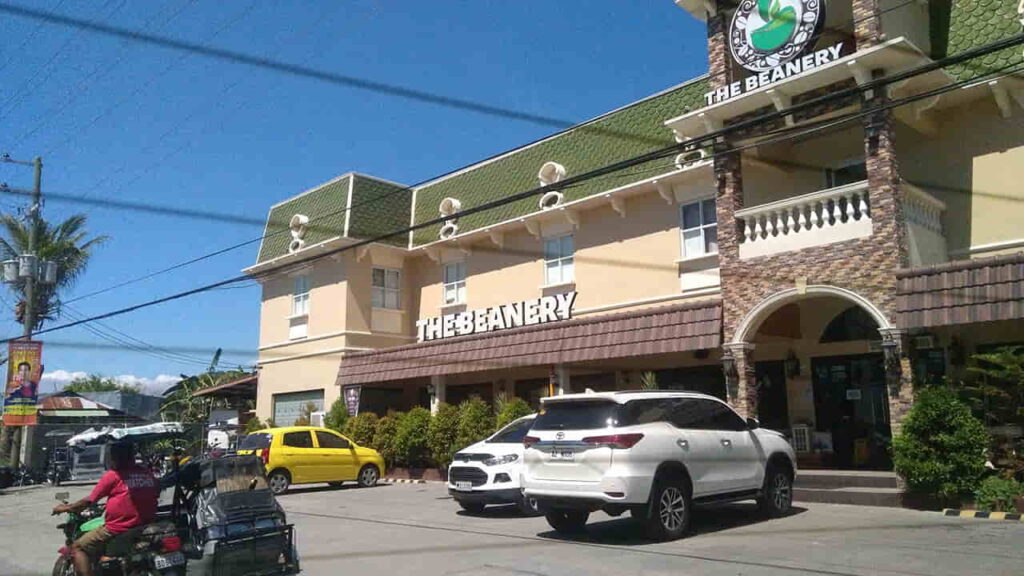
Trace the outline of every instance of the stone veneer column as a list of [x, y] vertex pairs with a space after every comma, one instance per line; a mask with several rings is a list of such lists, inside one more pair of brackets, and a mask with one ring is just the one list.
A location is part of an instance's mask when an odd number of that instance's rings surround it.
[[[745, 418], [756, 418], [758, 411], [758, 403], [755, 374], [755, 364], [753, 356], [754, 345], [750, 343], [725, 343], [723, 358], [726, 370], [726, 384], [728, 401], [739, 414]], [[735, 374], [728, 373], [729, 360], [734, 361]]]
[[886, 383], [890, 413], [891, 432], [893, 436], [899, 434], [903, 420], [913, 403], [914, 399], [913, 388], [912, 367], [910, 359], [906, 352], [906, 332], [897, 328], [880, 329], [885, 357]]
[[873, 46], [881, 41], [881, 16], [878, 0], [852, 0], [852, 8], [854, 24], [854, 34], [857, 51]]

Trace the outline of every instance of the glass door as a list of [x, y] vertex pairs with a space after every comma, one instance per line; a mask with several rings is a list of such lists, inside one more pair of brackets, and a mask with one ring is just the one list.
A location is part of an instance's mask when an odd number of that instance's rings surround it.
[[867, 469], [891, 469], [890, 447], [891, 435], [883, 356], [879, 354], [817, 358], [812, 359], [813, 384], [815, 397], [816, 431], [824, 447], [832, 447], [832, 465], [838, 468]]

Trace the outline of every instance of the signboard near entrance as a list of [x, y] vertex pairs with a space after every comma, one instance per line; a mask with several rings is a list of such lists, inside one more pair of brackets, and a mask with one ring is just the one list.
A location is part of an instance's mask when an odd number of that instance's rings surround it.
[[352, 417], [357, 415], [359, 411], [360, 398], [362, 385], [349, 385], [344, 387], [343, 388], [343, 396], [349, 417]]
[[34, 426], [37, 422], [38, 387], [42, 374], [41, 356], [42, 342], [34, 341], [11, 341], [9, 345], [8, 360], [8, 372], [3, 403], [3, 425], [8, 426]]
[[706, 105], [713, 105], [835, 61], [842, 55], [843, 42], [815, 51], [814, 47], [824, 27], [826, 19], [824, 0], [742, 0], [737, 7], [728, 30], [727, 42], [734, 61], [751, 74], [746, 78], [705, 94]]
[[442, 338], [469, 335], [570, 319], [577, 292], [572, 291], [530, 300], [425, 319], [416, 322], [418, 337], [418, 341], [422, 342]]

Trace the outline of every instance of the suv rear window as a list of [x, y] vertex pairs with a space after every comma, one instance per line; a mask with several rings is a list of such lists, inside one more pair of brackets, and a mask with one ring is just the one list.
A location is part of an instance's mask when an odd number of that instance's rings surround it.
[[546, 405], [544, 410], [536, 418], [532, 427], [535, 430], [561, 430], [598, 429], [618, 426], [622, 410], [620, 405], [614, 402], [592, 401], [583, 402], [553, 402]]
[[240, 440], [237, 450], [261, 450], [270, 447], [272, 438], [271, 434], [267, 433], [248, 434]]

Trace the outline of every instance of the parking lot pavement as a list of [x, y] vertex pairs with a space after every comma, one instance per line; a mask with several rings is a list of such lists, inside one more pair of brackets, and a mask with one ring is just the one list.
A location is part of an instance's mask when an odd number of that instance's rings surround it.
[[[892, 509], [814, 504], [797, 505], [794, 513], [784, 519], [761, 521], [753, 513], [752, 503], [697, 510], [689, 538], [655, 545], [639, 538], [631, 519], [595, 514], [585, 535], [567, 540], [552, 533], [543, 518], [521, 518], [513, 509], [491, 509], [480, 517], [461, 513], [441, 485], [401, 485], [364, 489], [299, 488], [280, 498], [296, 528], [305, 575], [394, 573], [492, 575], [549, 575], [553, 576], [646, 574], [701, 575], [883, 575], [936, 576], [970, 574], [1019, 575], [1024, 561], [1024, 524], [942, 517], [939, 513]], [[0, 496], [0, 575], [48, 574], [61, 538], [48, 514], [56, 488], [40, 488]], [[72, 498], [83, 496], [89, 487], [74, 487]]]

